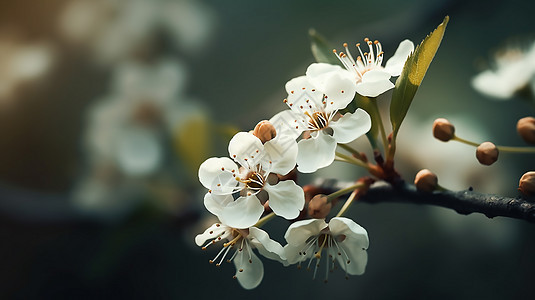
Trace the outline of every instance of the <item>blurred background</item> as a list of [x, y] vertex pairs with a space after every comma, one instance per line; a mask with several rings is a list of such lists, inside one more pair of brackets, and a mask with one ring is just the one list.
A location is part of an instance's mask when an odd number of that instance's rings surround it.
[[[451, 18], [443, 42], [414, 101], [399, 136], [397, 167], [409, 182], [421, 167], [435, 171], [442, 186], [458, 190], [472, 187], [479, 192], [516, 196], [520, 175], [533, 169], [535, 159], [528, 155], [503, 155], [491, 168], [477, 164], [473, 147], [436, 141], [430, 133], [433, 119], [444, 116], [454, 123], [459, 136], [479, 142], [489, 140], [501, 145], [524, 146], [515, 129], [517, 119], [533, 114], [533, 103], [525, 95], [498, 102], [476, 91], [470, 84], [474, 75], [497, 64], [492, 59], [505, 45], [527, 49], [534, 42], [532, 15], [535, 5], [527, 1], [393, 0], [338, 2], [317, 1], [113, 0], [26, 0], [0, 3], [0, 296], [6, 299], [141, 298], [233, 298], [243, 296], [265, 299], [272, 297], [287, 299], [335, 297], [339, 299], [429, 299], [520, 298], [531, 295], [531, 284], [535, 278], [535, 227], [527, 222], [503, 218], [489, 219], [481, 215], [462, 216], [446, 209], [398, 204], [354, 205], [348, 215], [368, 230], [371, 241], [367, 273], [345, 280], [343, 272], [334, 272], [328, 284], [313, 279], [311, 273], [264, 259], [265, 279], [257, 289], [245, 292], [233, 278], [234, 266], [216, 268], [207, 262], [217, 252], [200, 250], [192, 240], [213, 221], [202, 205], [204, 190], [197, 180], [197, 166], [209, 156], [227, 156], [227, 142], [235, 131], [252, 129], [256, 123], [284, 109], [284, 83], [303, 73], [314, 60], [309, 47], [308, 29], [314, 28], [340, 49], [343, 42], [353, 44], [367, 37], [380, 40], [388, 59], [402, 40], [408, 38], [417, 44], [449, 14]], [[365, 173], [337, 162], [329, 168], [300, 178], [302, 185], [319, 177], [351, 180]], [[266, 226], [272, 237], [282, 243], [287, 221], [279, 218]], [[386, 116], [390, 92], [379, 99]], [[365, 150], [366, 141], [354, 142]]]

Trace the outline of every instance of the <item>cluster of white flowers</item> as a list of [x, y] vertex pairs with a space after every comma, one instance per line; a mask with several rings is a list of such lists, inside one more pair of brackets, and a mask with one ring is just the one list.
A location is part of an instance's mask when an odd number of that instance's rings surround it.
[[[59, 24], [64, 38], [72, 44], [81, 46], [75, 50], [87, 52], [89, 59], [97, 61], [110, 69], [111, 77], [110, 89], [88, 109], [87, 126], [85, 138], [85, 154], [88, 159], [87, 167], [73, 191], [74, 206], [82, 212], [113, 219], [127, 215], [146, 198], [159, 200], [150, 202], [170, 213], [180, 213], [180, 208], [188, 204], [189, 199], [184, 191], [189, 183], [183, 178], [189, 166], [185, 161], [196, 160], [183, 150], [184, 133], [193, 124], [207, 124], [207, 113], [200, 103], [187, 92], [189, 72], [186, 60], [177, 57], [177, 51], [192, 54], [207, 43], [212, 29], [213, 12], [200, 1], [182, 0], [71, 0], [66, 2]], [[171, 41], [171, 45], [162, 45], [160, 38]], [[185, 172], [175, 172], [182, 167]]]
[[[370, 97], [375, 97], [395, 86], [390, 80], [391, 76], [399, 76], [408, 56], [414, 49], [413, 43], [407, 40], [403, 41], [392, 58], [382, 67], [383, 54], [381, 44], [365, 39], [370, 51], [364, 54], [357, 43], [360, 55], [354, 60], [345, 44], [346, 52], [334, 53], [345, 67], [323, 63], [315, 63], [309, 66], [305, 75], [290, 80], [286, 85], [287, 97], [284, 101], [290, 109], [278, 113], [268, 121], [261, 121], [252, 132], [238, 132], [231, 140], [228, 147], [229, 157], [215, 157], [207, 159], [199, 168], [199, 180], [208, 191], [203, 199], [207, 210], [220, 220], [194, 239], [203, 249], [224, 239], [223, 248], [210, 262], [220, 265], [224, 260], [233, 261], [237, 269], [235, 277], [245, 289], [256, 288], [263, 278], [263, 265], [251, 249], [256, 248], [260, 254], [267, 258], [279, 261], [286, 266], [309, 260], [308, 267], [315, 260], [314, 277], [320, 264], [322, 253], [326, 254], [325, 262], [327, 277], [337, 261], [346, 274], [357, 275], [364, 273], [367, 260], [368, 235], [365, 229], [350, 219], [339, 216], [332, 218], [328, 223], [323, 219], [309, 219], [303, 211], [305, 204], [305, 196], [303, 190], [294, 180], [293, 172], [311, 173], [328, 166], [334, 161], [337, 145], [350, 143], [370, 130], [372, 123], [370, 115], [360, 107], [353, 112], [339, 113], [354, 100], [356, 93]], [[285, 233], [286, 247], [271, 239], [267, 233], [259, 228], [275, 214], [293, 222]]]

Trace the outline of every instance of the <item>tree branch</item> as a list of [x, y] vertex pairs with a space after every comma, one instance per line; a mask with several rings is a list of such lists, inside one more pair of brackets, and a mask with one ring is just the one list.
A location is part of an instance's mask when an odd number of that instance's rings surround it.
[[[535, 223], [535, 202], [530, 202], [526, 198], [518, 197], [513, 198], [490, 194], [485, 194], [474, 192], [470, 190], [458, 191], [437, 191], [430, 193], [417, 191], [414, 185], [404, 184], [395, 187], [383, 181], [372, 184], [366, 194], [359, 198], [358, 202], [362, 202], [374, 204], [383, 202], [420, 204], [433, 205], [452, 209], [460, 214], [467, 215], [473, 213], [481, 213], [490, 218], [501, 216], [525, 220], [529, 222]], [[319, 184], [320, 187], [329, 190], [337, 190], [342, 187], [350, 185], [354, 183], [343, 183], [332, 180], [325, 180]]]

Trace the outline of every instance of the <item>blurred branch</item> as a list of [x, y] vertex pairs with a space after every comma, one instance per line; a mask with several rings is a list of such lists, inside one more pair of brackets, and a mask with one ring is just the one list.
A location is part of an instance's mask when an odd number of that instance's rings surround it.
[[[394, 203], [407, 203], [433, 205], [455, 210], [459, 214], [467, 215], [473, 213], [480, 213], [490, 218], [501, 216], [525, 220], [529, 222], [535, 223], [535, 202], [531, 202], [521, 197], [512, 198], [491, 194], [484, 194], [475, 192], [470, 190], [456, 191], [440, 191], [428, 193], [417, 191], [414, 185], [404, 184], [395, 187], [385, 182], [377, 182], [371, 186], [367, 193], [361, 197], [358, 201], [372, 204], [387, 202]], [[336, 190], [351, 183], [340, 183], [330, 179], [319, 184], [320, 187], [329, 190]]]

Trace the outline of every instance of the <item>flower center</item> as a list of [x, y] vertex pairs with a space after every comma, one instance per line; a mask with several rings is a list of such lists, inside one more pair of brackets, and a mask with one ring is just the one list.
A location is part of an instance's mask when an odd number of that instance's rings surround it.
[[304, 113], [308, 118], [307, 125], [307, 129], [313, 131], [317, 130], [321, 130], [328, 127], [331, 118], [325, 111], [321, 110], [323, 111], [316, 111], [311, 114], [308, 112], [304, 112]]
[[[347, 52], [340, 52], [339, 55], [334, 48], [333, 52], [342, 63], [346, 69], [355, 75], [357, 82], [361, 81], [363, 75], [366, 72], [376, 68], [381, 67], [384, 52], [382, 51], [382, 47], [379, 41], [376, 40], [373, 42], [367, 38], [363, 40], [368, 44], [369, 52], [363, 52], [360, 47], [360, 43], [356, 44], [360, 55], [358, 55], [356, 61], [349, 51], [347, 43], [342, 44]], [[374, 44], [375, 46], [375, 52], [374, 49]]]
[[[328, 282], [328, 274], [334, 270], [335, 263], [338, 257], [342, 258], [346, 265], [350, 263], [350, 260], [348, 254], [341, 245], [340, 243], [344, 241], [346, 237], [345, 235], [333, 236], [330, 232], [328, 228], [324, 228], [319, 235], [313, 236], [306, 241], [305, 246], [298, 254], [303, 256], [302, 261], [309, 259], [307, 269], [309, 269], [314, 259], [315, 259], [315, 264], [313, 278], [314, 280], [321, 261], [323, 250], [325, 250], [327, 256], [325, 259], [325, 270], [326, 272], [324, 281]], [[347, 266], [342, 266], [346, 272], [346, 278], [348, 278], [347, 271]], [[310, 249], [314, 251], [312, 256], [310, 252], [309, 254]], [[298, 268], [302, 265], [300, 260]], [[339, 259], [339, 263], [342, 264], [342, 263]]]
[[248, 189], [249, 189], [256, 192], [262, 189], [265, 183], [265, 180], [262, 175], [261, 172], [251, 171], [246, 175], [245, 179], [241, 179], [241, 182], [245, 183]]
[[[227, 228], [231, 231], [228, 235], [226, 231], [216, 233], [213, 231], [210, 232], [211, 236], [213, 233], [214, 238], [204, 246], [201, 248], [205, 250], [211, 245], [216, 243], [224, 238], [230, 240], [226, 243], [224, 243], [222, 248], [214, 258], [208, 261], [212, 264], [214, 263], [218, 268], [229, 254], [230, 256], [226, 261], [230, 263], [234, 260], [238, 253], [239, 252], [246, 251], [246, 252], [249, 263], [252, 263], [252, 252], [251, 247], [247, 238], [249, 231], [248, 229]], [[235, 252], [231, 255], [229, 253], [231, 248], [235, 248]], [[239, 269], [238, 272], [243, 272], [243, 269]], [[219, 224], [216, 225], [219, 227]]]

